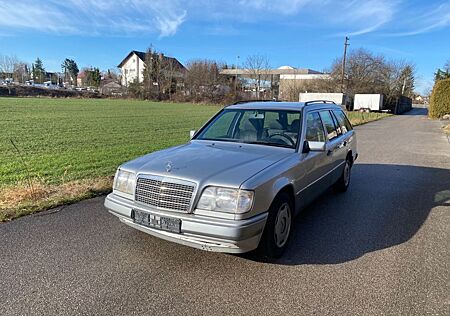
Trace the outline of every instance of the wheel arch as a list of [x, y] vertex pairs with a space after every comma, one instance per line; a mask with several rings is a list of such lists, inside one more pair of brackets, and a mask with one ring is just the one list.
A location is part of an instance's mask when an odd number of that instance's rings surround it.
[[274, 196], [273, 194], [272, 204], [278, 196], [282, 193], [286, 193], [290, 196], [293, 206], [293, 211], [295, 211], [296, 207], [295, 191], [292, 182], [288, 180], [290, 179], [285, 178], [281, 178], [275, 182], [273, 188]]

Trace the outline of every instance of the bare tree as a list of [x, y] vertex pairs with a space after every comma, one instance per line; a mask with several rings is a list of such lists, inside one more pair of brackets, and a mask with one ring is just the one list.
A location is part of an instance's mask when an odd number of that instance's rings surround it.
[[185, 84], [188, 90], [189, 94], [193, 97], [195, 101], [205, 101], [216, 102], [224, 96], [224, 94], [228, 93], [230, 89], [228, 85], [228, 82], [225, 76], [220, 75], [220, 70], [222, 69], [223, 65], [215, 61], [209, 60], [192, 60], [187, 63], [188, 72], [186, 73]]
[[30, 69], [29, 65], [23, 62], [18, 62], [18, 63], [14, 65], [13, 78], [15, 82], [24, 83], [28, 80], [30, 79]]
[[161, 67], [162, 73], [161, 87], [164, 94], [167, 94], [169, 99], [171, 99], [173, 93], [176, 93], [177, 83], [177, 79], [180, 79], [182, 77], [177, 62], [172, 58], [163, 58]]
[[268, 58], [262, 55], [252, 55], [247, 57], [246, 61], [244, 63], [244, 67], [246, 75], [256, 82], [256, 94], [259, 99], [259, 93], [261, 89], [261, 82], [269, 80], [270, 78], [269, 69], [270, 71], [270, 64]]
[[450, 60], [449, 58], [444, 66], [444, 71], [450, 72]]
[[15, 66], [20, 63], [16, 56], [0, 55], [0, 76], [3, 78], [11, 78], [14, 72]]
[[304, 93], [308, 92], [312, 93], [317, 92], [323, 93], [328, 92], [332, 93], [335, 92], [340, 92], [340, 87], [337, 82], [333, 82], [331, 77], [328, 79], [307, 79], [303, 80], [293, 79], [282, 79], [282, 84], [280, 84], [280, 98], [286, 101], [297, 102], [299, 98], [299, 93]]
[[[415, 68], [413, 64], [405, 61], [397, 61], [393, 60], [389, 61], [382, 55], [376, 55], [364, 49], [358, 49], [349, 53], [345, 71], [346, 75], [345, 80], [345, 93], [350, 96], [359, 93], [369, 93], [384, 94], [390, 104], [402, 95], [411, 97], [414, 89], [415, 73]], [[332, 78], [329, 84], [336, 87], [341, 78], [341, 60], [337, 59], [332, 65], [330, 74]]]
[[172, 95], [176, 90], [177, 82], [183, 78], [185, 69], [176, 59], [166, 56], [162, 53], [157, 51], [150, 47], [145, 54], [145, 66], [143, 72], [144, 81], [143, 82], [144, 97], [150, 99], [157, 99], [159, 100], [168, 98], [171, 99]]

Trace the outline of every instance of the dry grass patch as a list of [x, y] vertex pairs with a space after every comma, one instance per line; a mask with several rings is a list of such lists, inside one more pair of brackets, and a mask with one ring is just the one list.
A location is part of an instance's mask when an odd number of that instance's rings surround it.
[[386, 118], [392, 116], [392, 114], [388, 113], [371, 112], [367, 113], [361, 112], [351, 111], [346, 113], [353, 126], [356, 126], [368, 123], [374, 121]]
[[444, 126], [443, 125], [443, 129], [444, 133], [445, 133], [450, 136], [450, 123], [448, 124]]
[[33, 181], [31, 184], [27, 183], [18, 184], [17, 186], [0, 188], [0, 222], [10, 220], [21, 216], [30, 214], [55, 207], [60, 205], [73, 203], [84, 199], [93, 197], [110, 192], [112, 185], [112, 177], [103, 177], [95, 179], [89, 179], [73, 181], [57, 185], [52, 185], [37, 181]]

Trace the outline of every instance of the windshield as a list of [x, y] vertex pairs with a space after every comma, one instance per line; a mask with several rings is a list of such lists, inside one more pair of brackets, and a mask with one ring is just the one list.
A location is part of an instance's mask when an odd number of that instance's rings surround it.
[[274, 110], [225, 109], [198, 133], [195, 139], [202, 140], [224, 141], [266, 145], [292, 148], [296, 148], [300, 127], [300, 111]]

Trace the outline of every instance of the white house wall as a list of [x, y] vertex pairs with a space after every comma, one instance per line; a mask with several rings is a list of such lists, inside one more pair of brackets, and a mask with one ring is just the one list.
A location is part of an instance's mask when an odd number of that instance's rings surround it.
[[122, 85], [127, 86], [131, 83], [138, 79], [138, 82], [143, 82], [143, 78], [144, 62], [135, 54], [133, 54], [122, 66], [121, 70], [122, 74]]

